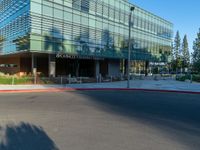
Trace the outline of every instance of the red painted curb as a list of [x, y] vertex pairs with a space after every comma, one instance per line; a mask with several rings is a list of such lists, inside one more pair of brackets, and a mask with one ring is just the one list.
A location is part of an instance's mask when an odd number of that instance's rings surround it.
[[147, 89], [131, 88], [130, 89], [124, 88], [50, 88], [48, 89], [34, 89], [28, 90], [30, 89], [24, 90], [0, 90], [0, 93], [32, 93], [36, 92], [34, 93], [45, 92], [56, 92], [73, 91], [136, 91], [153, 92], [159, 92], [170, 93], [174, 93], [191, 94], [200, 94], [200, 92], [186, 91], [170, 90]]

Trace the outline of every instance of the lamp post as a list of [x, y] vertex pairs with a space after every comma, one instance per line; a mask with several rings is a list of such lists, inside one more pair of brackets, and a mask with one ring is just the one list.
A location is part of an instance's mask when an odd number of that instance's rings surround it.
[[128, 74], [127, 87], [128, 88], [130, 88], [130, 66], [131, 52], [131, 24], [132, 12], [134, 11], [135, 7], [132, 6], [130, 9], [129, 20], [129, 40], [128, 55], [128, 72], [127, 70]]

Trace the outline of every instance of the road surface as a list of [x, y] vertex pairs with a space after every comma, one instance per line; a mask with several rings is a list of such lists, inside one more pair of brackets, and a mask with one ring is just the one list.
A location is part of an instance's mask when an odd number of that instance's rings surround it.
[[69, 92], [45, 93], [36, 93], [0, 94], [0, 150], [71, 150], [200, 150], [200, 95], [190, 94], [167, 93], [155, 92], [131, 91], [67, 91]]

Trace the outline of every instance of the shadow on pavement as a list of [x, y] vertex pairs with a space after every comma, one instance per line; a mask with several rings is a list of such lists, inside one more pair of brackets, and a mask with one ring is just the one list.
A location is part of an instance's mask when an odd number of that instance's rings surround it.
[[41, 127], [38, 127], [34, 125], [22, 122], [23, 123], [21, 123], [17, 125], [7, 125], [4, 127], [0, 127], [0, 150], [58, 150], [58, 149], [55, 144], [45, 132]]
[[188, 147], [188, 150], [200, 150], [200, 95], [181, 94], [171, 93], [147, 92], [134, 92], [126, 91], [122, 92], [114, 91], [85, 91], [83, 92], [78, 92], [80, 95], [85, 96], [94, 103], [97, 108], [107, 112], [122, 116], [127, 118], [132, 119], [154, 128], [164, 135], [175, 141], [177, 141], [182, 144]]

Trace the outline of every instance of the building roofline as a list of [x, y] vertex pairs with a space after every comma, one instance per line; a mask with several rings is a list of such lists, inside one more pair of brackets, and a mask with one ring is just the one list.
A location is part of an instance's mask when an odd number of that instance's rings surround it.
[[167, 22], [173, 26], [174, 24], [170, 21], [166, 20], [166, 19], [155, 14], [149, 11], [144, 9], [139, 6], [136, 5], [132, 3], [127, 0], [121, 0], [129, 4], [130, 5], [135, 6], [135, 7], [140, 9], [154, 16], [163, 20]]

